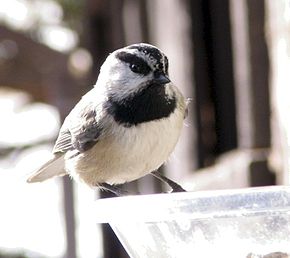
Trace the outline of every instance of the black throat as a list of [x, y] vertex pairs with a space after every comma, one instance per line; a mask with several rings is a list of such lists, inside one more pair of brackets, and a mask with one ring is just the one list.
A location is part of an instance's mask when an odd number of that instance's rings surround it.
[[136, 94], [129, 97], [121, 101], [116, 101], [110, 95], [108, 102], [104, 105], [107, 112], [114, 117], [115, 121], [128, 127], [142, 123], [160, 119], [168, 117], [175, 110], [176, 106], [176, 96], [168, 97], [165, 93], [165, 85], [150, 85]]

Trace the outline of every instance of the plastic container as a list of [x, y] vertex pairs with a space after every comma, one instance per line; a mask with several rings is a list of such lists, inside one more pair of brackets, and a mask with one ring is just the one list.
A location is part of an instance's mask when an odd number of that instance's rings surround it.
[[258, 258], [265, 257], [286, 258], [290, 252], [290, 187], [281, 186], [253, 188], [243, 189], [195, 192], [133, 196], [96, 200], [95, 212], [98, 223], [109, 223], [127, 251], [132, 258], [204, 258], [215, 258]]

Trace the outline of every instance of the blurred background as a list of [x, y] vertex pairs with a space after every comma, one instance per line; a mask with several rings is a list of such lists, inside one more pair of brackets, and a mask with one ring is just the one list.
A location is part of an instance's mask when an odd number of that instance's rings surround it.
[[[93, 203], [99, 197], [99, 193], [73, 182], [68, 178], [56, 178], [40, 184], [27, 185], [24, 178], [48, 158], [63, 119], [84, 93], [94, 86], [101, 65], [109, 53], [116, 49], [132, 43], [145, 42], [156, 45], [166, 53], [170, 63], [169, 70], [171, 79], [191, 101], [182, 136], [174, 153], [163, 170], [166, 175], [182, 184], [188, 190], [202, 190], [285, 184], [289, 184], [290, 147], [290, 87], [289, 83], [290, 59], [290, 0], [160, 0], [154, 1], [142, 0], [0, 0], [0, 184], [0, 257], [50, 257], [123, 258], [128, 257], [108, 226], [95, 225]], [[151, 176], [147, 176], [137, 182], [131, 183], [125, 187], [145, 194], [166, 190]], [[106, 193], [101, 193], [102, 197], [111, 197]]]

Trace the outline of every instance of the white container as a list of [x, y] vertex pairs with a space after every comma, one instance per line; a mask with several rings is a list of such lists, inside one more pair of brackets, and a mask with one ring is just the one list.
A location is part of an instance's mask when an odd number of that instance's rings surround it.
[[[98, 223], [109, 223], [127, 251], [132, 258], [225, 258], [257, 258], [266, 257], [285, 258], [290, 252], [290, 187], [282, 186], [274, 186], [270, 187], [251, 188], [243, 189], [195, 192], [133, 196], [96, 200], [95, 212]], [[276, 254], [268, 255], [275, 252], [282, 252], [283, 254]]]

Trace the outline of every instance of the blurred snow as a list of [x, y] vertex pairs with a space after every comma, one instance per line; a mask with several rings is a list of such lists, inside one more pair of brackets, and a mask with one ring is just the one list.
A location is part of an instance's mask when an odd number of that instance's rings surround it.
[[[41, 183], [31, 184], [26, 183], [26, 177], [52, 157], [51, 151], [60, 126], [60, 118], [56, 107], [41, 103], [30, 103], [31, 97], [24, 92], [6, 87], [0, 87], [0, 118], [1, 122], [0, 133], [0, 234], [0, 249], [10, 253], [20, 252], [25, 254], [29, 257], [54, 257], [59, 258], [65, 256], [67, 247], [63, 197], [63, 183], [61, 178], [55, 178]], [[93, 190], [83, 185], [74, 184], [76, 228], [76, 243], [77, 257], [94, 258], [102, 256], [102, 240], [100, 226], [95, 223], [94, 213], [92, 209], [96, 196]]]
[[25, 0], [10, 0], [8, 1], [4, 0], [0, 0], [0, 21], [4, 22], [11, 27], [15, 29], [19, 29], [23, 30], [27, 29], [32, 26], [33, 19], [32, 18], [29, 7], [29, 1]]
[[39, 41], [47, 45], [53, 49], [59, 51], [64, 52], [72, 50], [77, 44], [78, 42], [78, 34], [73, 31], [63, 26], [55, 25], [43, 25], [39, 30]]
[[0, 0], [0, 23], [2, 22], [11, 28], [16, 30], [27, 31], [34, 31], [33, 38], [51, 48], [61, 52], [66, 52], [72, 50], [78, 43], [78, 35], [64, 24], [62, 20], [63, 16], [63, 11], [60, 5], [56, 1], [48, 0], [36, 0], [32, 1], [24, 0]]
[[[4, 155], [0, 156], [0, 205], [1, 209], [0, 220], [0, 247], [5, 249], [19, 250], [25, 253], [33, 252], [50, 257], [61, 257], [66, 253], [65, 225], [63, 218], [62, 188], [60, 184], [60, 179], [54, 179], [42, 184], [26, 184], [26, 176], [50, 158], [51, 154], [52, 144], [39, 144], [44, 141], [48, 142], [53, 140], [56, 136], [60, 125], [60, 120], [58, 112], [55, 108], [47, 104], [35, 103], [31, 104], [29, 95], [22, 91], [11, 89], [7, 87], [0, 87], [0, 118], [1, 122], [0, 133], [0, 150], [12, 150]], [[31, 148], [23, 148], [27, 146]]]
[[[30, 145], [38, 142], [50, 140], [54, 139], [57, 135], [59, 129], [60, 119], [58, 112], [55, 108], [49, 105], [40, 103], [36, 103], [28, 105], [17, 111], [13, 112], [12, 104], [8, 100], [6, 103], [1, 101], [1, 95], [0, 98], [0, 118], [2, 122], [0, 129], [0, 147], [13, 147]], [[9, 112], [9, 107], [12, 112]]]
[[51, 146], [47, 145], [42, 145], [22, 151], [19, 155], [11, 155], [7, 158], [0, 160], [0, 205], [1, 209], [0, 222], [1, 233], [0, 234], [0, 248], [19, 250], [26, 253], [35, 252], [50, 257], [62, 257], [65, 253], [66, 249], [65, 236], [65, 225], [63, 218], [62, 188], [60, 179], [55, 179], [39, 184], [27, 184], [26, 181], [27, 174], [40, 165], [51, 155]]

